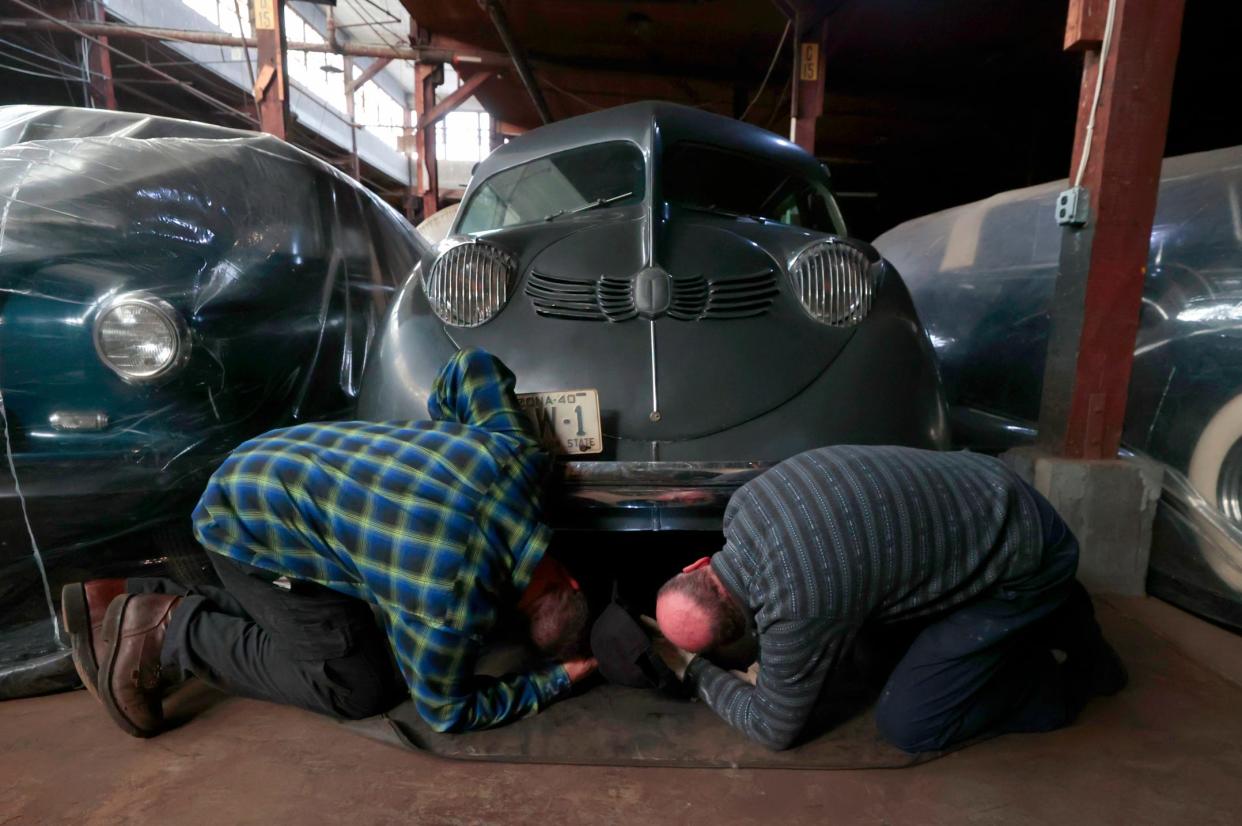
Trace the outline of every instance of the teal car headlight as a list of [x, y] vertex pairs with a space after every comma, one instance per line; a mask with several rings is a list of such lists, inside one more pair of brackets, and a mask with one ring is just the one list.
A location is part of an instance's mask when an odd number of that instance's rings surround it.
[[188, 360], [190, 344], [187, 328], [179, 313], [164, 300], [142, 293], [126, 293], [110, 299], [99, 312], [94, 325], [94, 341], [97, 354], [104, 364], [126, 381], [145, 382], [166, 377]]

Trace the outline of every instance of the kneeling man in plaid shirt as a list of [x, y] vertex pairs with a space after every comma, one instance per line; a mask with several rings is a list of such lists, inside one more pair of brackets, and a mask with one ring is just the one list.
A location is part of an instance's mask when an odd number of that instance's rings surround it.
[[[299, 425], [271, 432], [239, 446], [212, 477], [194, 513], [194, 528], [225, 588], [185, 587], [160, 579], [101, 580], [65, 586], [63, 608], [79, 673], [122, 729], [138, 737], [159, 734], [164, 724], [160, 698], [170, 682], [193, 675], [232, 694], [290, 704], [338, 717], [356, 719], [385, 711], [411, 695], [428, 724], [440, 732], [485, 728], [539, 711], [592, 671], [595, 662], [583, 655], [588, 605], [571, 575], [546, 553], [551, 532], [541, 521], [540, 486], [548, 461], [514, 395], [514, 376], [497, 358], [476, 349], [457, 352], [437, 377], [427, 406], [431, 421], [378, 423], [350, 422]], [[506, 607], [526, 616], [531, 640], [550, 664], [530, 672], [489, 679], [473, 673], [483, 640]]]

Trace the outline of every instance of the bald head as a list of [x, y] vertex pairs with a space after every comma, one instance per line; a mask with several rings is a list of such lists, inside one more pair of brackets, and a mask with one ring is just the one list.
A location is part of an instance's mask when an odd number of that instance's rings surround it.
[[686, 651], [700, 653], [740, 637], [745, 632], [745, 620], [725, 588], [707, 565], [679, 574], [668, 581], [658, 593], [656, 604], [656, 619], [662, 633], [669, 642]]

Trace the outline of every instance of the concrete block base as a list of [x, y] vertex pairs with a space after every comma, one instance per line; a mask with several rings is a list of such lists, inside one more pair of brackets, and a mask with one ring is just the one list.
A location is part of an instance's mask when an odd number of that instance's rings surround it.
[[1160, 497], [1163, 469], [1158, 463], [1136, 459], [1089, 461], [1068, 459], [1044, 453], [1034, 448], [1019, 448], [1003, 454], [1001, 459], [1045, 496], [1066, 522], [1080, 542], [1079, 579], [1090, 591], [1128, 595], [1144, 595], [1155, 510]]

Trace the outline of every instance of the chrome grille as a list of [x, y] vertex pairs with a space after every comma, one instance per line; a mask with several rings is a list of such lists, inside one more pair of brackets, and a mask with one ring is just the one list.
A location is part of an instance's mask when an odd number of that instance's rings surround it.
[[851, 326], [857, 324], [868, 315], [874, 299], [875, 285], [871, 262], [863, 251], [849, 244], [834, 240], [816, 243], [799, 254], [789, 270], [794, 289], [806, 311], [819, 322], [833, 326]]
[[424, 289], [433, 311], [446, 324], [464, 327], [478, 326], [490, 320], [507, 302], [514, 278], [516, 267], [511, 257], [492, 245], [479, 241], [467, 241], [451, 247], [437, 258], [424, 280]]

